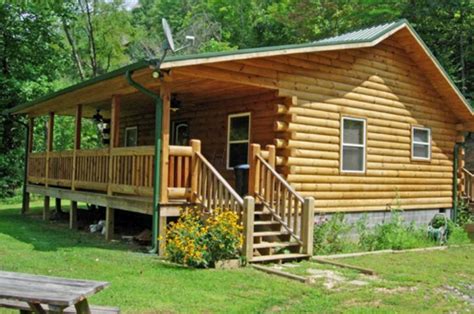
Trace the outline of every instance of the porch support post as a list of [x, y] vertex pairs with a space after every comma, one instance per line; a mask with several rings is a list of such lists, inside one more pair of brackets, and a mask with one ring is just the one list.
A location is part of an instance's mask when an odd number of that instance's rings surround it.
[[[120, 99], [118, 95], [112, 96], [111, 113], [110, 137], [109, 152], [108, 184], [107, 193], [109, 195], [113, 195], [112, 187], [113, 169], [113, 161], [112, 152], [115, 147], [119, 146], [120, 105]], [[115, 217], [114, 209], [110, 207], [106, 207], [106, 232], [105, 237], [107, 241], [112, 240], [114, 235], [114, 215]], [[123, 171], [123, 169], [119, 169], [119, 171]]]
[[306, 197], [304, 200], [302, 216], [302, 239], [303, 243], [302, 252], [304, 254], [313, 255], [313, 243], [314, 221], [314, 198], [310, 197]]
[[242, 253], [245, 258], [247, 263], [250, 262], [253, 256], [253, 243], [254, 239], [253, 238], [254, 226], [255, 204], [255, 199], [251, 196], [244, 197], [243, 212], [243, 244]]
[[47, 128], [46, 151], [46, 159], [45, 182], [45, 186], [48, 186], [49, 176], [49, 163], [50, 153], [53, 149], [54, 133], [54, 120], [55, 116], [54, 112], [50, 112], [49, 115], [48, 123]]
[[[49, 163], [50, 153], [53, 149], [54, 133], [54, 116], [55, 118], [54, 112], [50, 112], [48, 121], [47, 130], [46, 149], [46, 153], [45, 186], [48, 187], [49, 183], [48, 184], [49, 178]], [[43, 216], [43, 220], [49, 220], [50, 214], [50, 197], [45, 195], [44, 201]]]
[[33, 147], [34, 125], [34, 118], [30, 117], [28, 120], [28, 125], [26, 137], [25, 162], [24, 160], [25, 166], [24, 178], [23, 187], [23, 201], [22, 205], [21, 214], [25, 214], [29, 211], [30, 203], [30, 193], [27, 192], [28, 179], [29, 173], [29, 157], [32, 151]]
[[193, 203], [196, 202], [197, 197], [198, 181], [199, 170], [198, 163], [199, 160], [196, 154], [196, 153], [201, 152], [201, 142], [202, 141], [193, 139], [190, 141], [190, 145], [192, 149], [193, 155], [192, 153], [191, 172], [191, 200], [189, 200]]
[[249, 168], [249, 189], [248, 194], [252, 196], [256, 195], [257, 191], [258, 193], [259, 172], [257, 168], [258, 164], [256, 156], [260, 154], [260, 145], [258, 144], [251, 144], [249, 150], [249, 156], [248, 158], [250, 167]]
[[161, 139], [162, 143], [161, 154], [161, 185], [160, 202], [164, 203], [168, 202], [168, 188], [169, 166], [169, 149], [170, 115], [170, 90], [168, 86], [164, 83], [161, 88], [162, 106], [162, 112]]
[[72, 176], [71, 185], [71, 189], [75, 191], [75, 184], [77, 173], [76, 175], [77, 161], [77, 150], [80, 150], [81, 146], [81, 140], [82, 118], [82, 105], [80, 104], [76, 106], [75, 121], [74, 140], [73, 155]]

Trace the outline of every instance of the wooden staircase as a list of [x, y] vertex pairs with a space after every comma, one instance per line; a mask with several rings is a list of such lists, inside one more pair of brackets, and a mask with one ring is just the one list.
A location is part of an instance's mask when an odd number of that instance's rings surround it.
[[249, 261], [253, 263], [260, 262], [280, 262], [307, 259], [310, 255], [301, 253], [302, 248], [300, 243], [293, 238], [290, 232], [285, 229], [279, 221], [275, 220], [271, 212], [265, 209], [263, 204], [257, 204], [254, 214], [253, 247], [253, 256]]
[[192, 201], [202, 206], [211, 213], [215, 208], [224, 208], [234, 211], [241, 217], [244, 229], [244, 242], [242, 253], [250, 263], [279, 262], [307, 259], [312, 255], [314, 214], [314, 200], [310, 198], [303, 199], [275, 169], [276, 161], [275, 147], [269, 144], [268, 151], [260, 151], [260, 145], [252, 144], [250, 148], [249, 196], [242, 198], [202, 154], [199, 148], [193, 151], [191, 166], [193, 175], [191, 181], [191, 191]]

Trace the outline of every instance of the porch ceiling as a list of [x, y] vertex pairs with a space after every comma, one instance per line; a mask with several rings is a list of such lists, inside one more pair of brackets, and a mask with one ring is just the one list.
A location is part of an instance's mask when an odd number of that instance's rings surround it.
[[[121, 111], [121, 115], [125, 116], [137, 114], [144, 112], [150, 112], [152, 104], [152, 99], [128, 85], [124, 77], [120, 77], [99, 84], [92, 89], [87, 88], [79, 93], [67, 94], [54, 101], [48, 102], [32, 111], [28, 112], [31, 116], [42, 115], [52, 111], [59, 115], [75, 115], [75, 107], [79, 104], [83, 104], [83, 116], [91, 118], [95, 113], [97, 109], [101, 109], [101, 114], [108, 118], [110, 111], [111, 100], [113, 95], [120, 95]], [[165, 81], [174, 95], [186, 106], [193, 105], [197, 105], [210, 102], [214, 103], [223, 100], [238, 97], [253, 95], [261, 93], [267, 89], [258, 87], [206, 78], [198, 78], [181, 74], [174, 74], [171, 76], [166, 76]], [[143, 85], [157, 93], [160, 91], [160, 82], [151, 77], [151, 70], [147, 70], [136, 74], [134, 78]]]

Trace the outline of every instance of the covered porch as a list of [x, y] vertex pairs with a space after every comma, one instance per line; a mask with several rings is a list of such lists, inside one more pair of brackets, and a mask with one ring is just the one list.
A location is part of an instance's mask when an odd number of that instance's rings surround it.
[[[131, 87], [122, 75], [98, 86], [92, 85], [46, 100], [28, 112], [30, 129], [27, 192], [45, 196], [44, 219], [49, 217], [49, 198], [71, 199], [70, 228], [77, 228], [77, 202], [85, 202], [106, 208], [106, 238], [110, 240], [114, 235], [114, 209], [126, 210], [156, 216], [162, 237], [166, 229], [167, 218], [178, 216], [182, 207], [197, 205], [206, 209], [227, 208], [239, 213], [247, 233], [245, 250], [250, 257], [253, 253], [253, 213], [255, 209], [254, 197], [247, 201], [235, 191], [233, 165], [250, 162], [249, 195], [255, 196], [258, 191], [262, 196], [257, 203], [284, 204], [279, 209], [282, 223], [286, 220], [286, 228], [293, 230], [299, 239], [303, 232], [308, 233], [300, 219], [304, 202], [274, 169], [283, 165], [283, 153], [279, 156], [274, 144], [282, 133], [281, 125], [288, 121], [285, 108], [295, 102], [294, 98], [281, 96], [273, 89], [192, 75], [187, 72], [164, 72], [162, 78], [152, 78], [153, 69], [142, 69], [133, 74], [133, 80], [161, 98], [155, 99]], [[59, 150], [54, 148], [55, 120], [62, 116], [74, 117], [73, 149]], [[102, 146], [92, 149], [82, 147], [82, 126], [85, 119], [97, 119], [97, 115], [101, 116]], [[48, 116], [45, 151], [32, 151], [35, 122], [40, 116]], [[261, 162], [266, 162], [269, 168], [265, 169]], [[155, 197], [159, 210], [156, 214]]]

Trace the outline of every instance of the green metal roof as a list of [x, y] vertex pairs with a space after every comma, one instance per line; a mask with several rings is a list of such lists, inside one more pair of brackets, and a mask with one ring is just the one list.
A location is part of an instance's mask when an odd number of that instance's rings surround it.
[[[293, 50], [316, 47], [320, 47], [349, 44], [366, 43], [370, 43], [387, 33], [405, 24], [412, 29], [418, 38], [419, 37], [405, 18], [397, 21], [358, 30], [340, 35], [319, 40], [310, 43], [300, 44], [275, 46], [256, 48], [244, 49], [232, 51], [204, 53], [187, 55], [167, 56], [164, 61], [166, 63], [193, 60], [206, 59], [258, 53], [284, 51], [289, 54]], [[29, 102], [20, 105], [6, 111], [6, 113], [15, 113], [62, 95], [118, 76], [123, 75], [128, 71], [133, 71], [145, 68], [149, 66], [151, 62], [143, 60], [126, 66], [100, 76], [79, 83], [66, 88], [46, 95]], [[430, 56], [439, 64], [430, 51], [429, 52]], [[453, 82], [453, 86], [459, 91]]]
[[370, 42], [378, 38], [387, 32], [395, 28], [404, 23], [409, 23], [405, 19], [401, 20], [384, 24], [362, 29], [355, 31], [349, 32], [344, 34], [315, 41], [315, 43], [328, 45], [326, 44], [352, 43], [357, 42], [366, 41]]

